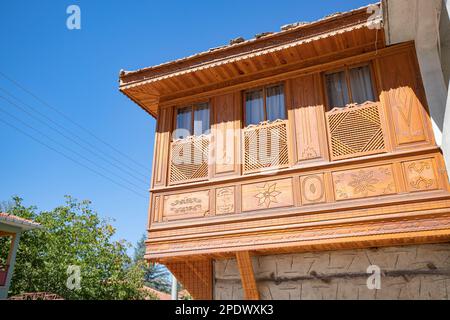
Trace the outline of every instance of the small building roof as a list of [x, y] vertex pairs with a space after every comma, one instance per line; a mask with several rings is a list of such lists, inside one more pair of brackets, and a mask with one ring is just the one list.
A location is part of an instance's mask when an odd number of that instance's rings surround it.
[[147, 286], [144, 286], [143, 289], [148, 292], [153, 294], [159, 298], [159, 300], [171, 300], [171, 295], [166, 293], [161, 292], [157, 290]]
[[33, 221], [16, 216], [11, 214], [5, 213], [0, 213], [0, 224], [3, 224], [14, 227], [17, 227], [25, 231], [32, 230], [32, 229], [43, 228], [40, 224]]

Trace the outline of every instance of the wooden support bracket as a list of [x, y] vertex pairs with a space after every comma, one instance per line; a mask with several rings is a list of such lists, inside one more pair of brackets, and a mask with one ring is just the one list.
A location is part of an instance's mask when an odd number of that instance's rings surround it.
[[241, 279], [244, 291], [244, 295], [246, 300], [259, 300], [260, 297], [255, 278], [254, 273], [251, 257], [249, 251], [244, 251], [242, 252], [237, 252], [236, 255], [238, 265], [241, 277]]

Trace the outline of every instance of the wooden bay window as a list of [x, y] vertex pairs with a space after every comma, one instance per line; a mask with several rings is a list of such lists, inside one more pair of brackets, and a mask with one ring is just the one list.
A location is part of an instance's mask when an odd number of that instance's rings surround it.
[[373, 78], [371, 69], [369, 64], [348, 67], [337, 71], [328, 72], [324, 74], [325, 91], [329, 110], [326, 114], [330, 154], [332, 160], [338, 160], [386, 152], [386, 137], [384, 127], [384, 113], [381, 103], [377, 102]]
[[170, 169], [170, 184], [176, 184], [204, 180], [208, 178], [208, 162], [210, 138], [210, 110], [209, 103], [200, 103], [188, 106], [176, 108], [175, 117], [175, 129], [173, 133], [173, 140], [171, 144]]
[[272, 169], [287, 166], [289, 162], [288, 151], [286, 109], [285, 103], [284, 84], [279, 84], [246, 91], [244, 93], [245, 123], [245, 127], [243, 131], [243, 152], [244, 158], [243, 169], [244, 173], [258, 172], [264, 169]]

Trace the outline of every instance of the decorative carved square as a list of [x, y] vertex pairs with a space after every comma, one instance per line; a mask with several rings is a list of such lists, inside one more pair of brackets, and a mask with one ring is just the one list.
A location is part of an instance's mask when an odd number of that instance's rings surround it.
[[186, 193], [181, 194], [169, 195], [164, 197], [163, 218], [164, 221], [179, 220], [184, 219], [204, 217], [210, 214], [209, 191], [200, 191], [196, 192]]
[[231, 214], [235, 213], [235, 187], [226, 187], [224, 188], [216, 189], [216, 215]]
[[438, 188], [438, 185], [436, 177], [435, 170], [434, 161], [431, 159], [423, 159], [425, 160], [420, 160], [408, 162], [403, 163], [404, 167], [408, 190], [413, 192], [415, 191], [434, 190]]
[[332, 173], [336, 200], [345, 200], [376, 196], [387, 195], [396, 193], [396, 186], [391, 165], [387, 165], [383, 166], [364, 168], [353, 170]]
[[302, 201], [302, 204], [306, 205], [309, 204], [322, 203], [326, 201], [325, 187], [324, 180], [324, 174], [317, 174], [315, 175], [304, 176], [300, 178], [300, 185]]
[[254, 184], [244, 185], [242, 187], [242, 210], [246, 211], [263, 210], [267, 209], [294, 206], [292, 183], [292, 178], [279, 180], [264, 182]]

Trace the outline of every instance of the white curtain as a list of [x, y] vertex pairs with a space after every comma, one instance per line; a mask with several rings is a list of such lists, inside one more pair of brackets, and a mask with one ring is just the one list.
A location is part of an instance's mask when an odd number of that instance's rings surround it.
[[266, 98], [267, 116], [267, 120], [272, 121], [279, 119], [284, 120], [286, 117], [284, 98], [284, 94], [283, 85], [268, 87], [266, 90]]
[[348, 88], [344, 71], [328, 74], [326, 76], [326, 80], [327, 94], [329, 106], [330, 108], [339, 107], [344, 107], [350, 103], [348, 92]]
[[183, 139], [192, 134], [191, 126], [192, 124], [192, 108], [190, 107], [185, 107], [187, 108], [183, 108], [177, 109], [176, 127], [176, 131], [174, 133], [174, 138], [177, 139]]
[[370, 70], [368, 66], [363, 66], [359, 67], [350, 69], [349, 73], [352, 93], [353, 102], [361, 104], [367, 101], [374, 101], [374, 96], [372, 83], [371, 78]]
[[245, 92], [245, 97], [246, 119], [246, 126], [253, 124], [258, 124], [264, 120], [264, 109], [263, 94], [263, 90], [257, 90], [253, 91]]
[[196, 105], [194, 111], [194, 135], [197, 136], [208, 133], [210, 128], [210, 118], [209, 105], [208, 103], [204, 103], [202, 104]]

